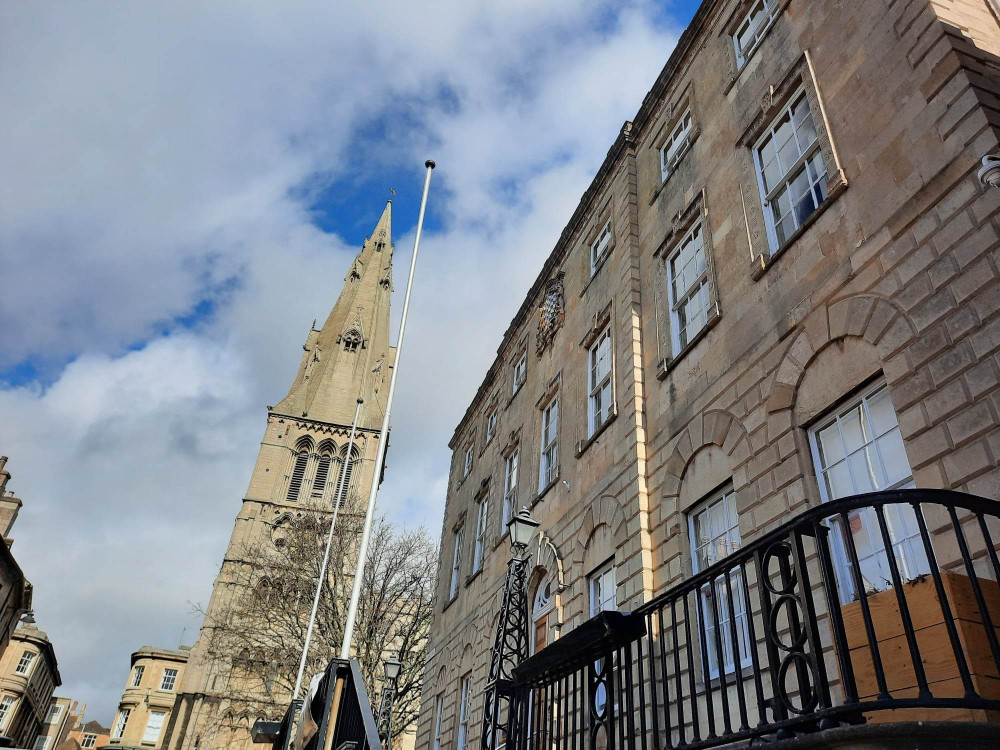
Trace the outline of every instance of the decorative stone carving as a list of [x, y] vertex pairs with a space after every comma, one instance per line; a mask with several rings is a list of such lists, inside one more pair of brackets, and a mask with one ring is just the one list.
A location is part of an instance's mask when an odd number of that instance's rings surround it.
[[564, 274], [560, 273], [548, 282], [547, 282], [539, 309], [538, 329], [536, 339], [537, 353], [541, 354], [551, 341], [564, 319], [564, 285], [563, 280]]

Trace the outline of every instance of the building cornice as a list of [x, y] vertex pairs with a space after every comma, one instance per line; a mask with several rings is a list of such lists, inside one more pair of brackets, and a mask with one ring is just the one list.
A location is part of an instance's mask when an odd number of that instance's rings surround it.
[[600, 168], [581, 198], [569, 221], [562, 231], [559, 238], [504, 334], [495, 359], [465, 413], [454, 431], [449, 447], [454, 450], [459, 436], [470, 418], [491, 387], [498, 372], [502, 370], [506, 353], [512, 344], [516, 345], [520, 326], [528, 317], [538, 296], [554, 271], [564, 259], [578, 231], [591, 210], [593, 202], [600, 196], [606, 180], [624, 153], [630, 151], [634, 142], [632, 121], [625, 121], [615, 141], [609, 150]]

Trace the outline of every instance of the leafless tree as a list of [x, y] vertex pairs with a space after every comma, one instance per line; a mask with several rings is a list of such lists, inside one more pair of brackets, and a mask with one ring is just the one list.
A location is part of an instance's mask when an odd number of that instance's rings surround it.
[[[269, 538], [252, 540], [230, 558], [253, 563], [229, 563], [224, 572], [229, 596], [207, 618], [211, 667], [229, 681], [223, 691], [230, 697], [233, 713], [267, 717], [287, 707], [294, 685], [330, 523], [330, 510], [306, 507], [296, 514], [282, 516], [271, 526]], [[436, 550], [425, 528], [400, 529], [380, 518], [374, 523], [352, 645], [377, 716], [382, 685], [384, 659], [393, 655], [402, 662], [393, 713], [394, 739], [416, 723], [435, 584]], [[324, 580], [304, 678], [303, 694], [311, 676], [323, 670], [339, 652], [352, 587], [363, 516], [358, 497], [351, 497], [339, 514], [327, 574]]]

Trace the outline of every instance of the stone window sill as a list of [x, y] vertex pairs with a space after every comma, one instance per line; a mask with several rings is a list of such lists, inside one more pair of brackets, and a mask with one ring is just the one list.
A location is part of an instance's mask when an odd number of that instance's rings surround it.
[[478, 577], [482, 574], [483, 568], [481, 565], [481, 567], [466, 577], [464, 584], [467, 587]]
[[611, 412], [603, 424], [587, 439], [578, 441], [576, 447], [575, 458], [580, 458], [583, 454], [602, 434], [615, 420], [618, 414], [616, 405], [613, 404]]
[[560, 476], [558, 470], [555, 477], [555, 478], [539, 491], [537, 495], [531, 504], [531, 508], [534, 508], [553, 487], [559, 482]]
[[664, 380], [677, 365], [707, 334], [718, 322], [721, 317], [716, 304], [706, 324], [680, 351], [676, 356], [669, 357], [662, 359], [658, 365], [656, 376], [659, 380]]
[[788, 248], [795, 244], [799, 239], [813, 224], [839, 197], [847, 188], [846, 180], [838, 176], [832, 186], [828, 185], [828, 196], [810, 215], [800, 227], [788, 237], [784, 243], [767, 257], [761, 254], [754, 257], [752, 269], [750, 275], [754, 281], [759, 280], [764, 274]]
[[442, 608], [442, 612], [446, 611], [458, 598], [458, 593], [457, 593], [447, 601], [445, 603]]

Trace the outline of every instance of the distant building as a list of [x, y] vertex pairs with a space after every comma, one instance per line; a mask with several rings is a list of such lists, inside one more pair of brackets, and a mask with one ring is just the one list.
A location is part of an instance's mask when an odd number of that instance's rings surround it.
[[37, 750], [51, 750], [59, 745], [74, 722], [73, 712], [77, 709], [77, 703], [68, 698], [53, 696], [50, 701], [48, 709], [39, 732], [35, 738], [32, 747]]
[[63, 697], [53, 696], [51, 700], [42, 726], [31, 746], [32, 750], [88, 750], [106, 745], [109, 737], [109, 730], [96, 721], [83, 722], [87, 704]]
[[0, 654], [4, 651], [20, 618], [31, 606], [31, 585], [26, 579], [10, 550], [13, 540], [10, 535], [15, 520], [23, 502], [7, 489], [7, 484], [12, 475], [4, 468], [8, 457], [0, 455], [0, 534], [3, 542], [0, 546], [0, 591], [7, 592], [0, 600]]
[[[96, 747], [123, 748], [159, 748], [170, 716], [173, 711], [181, 679], [189, 658], [189, 648], [174, 650], [143, 646], [132, 654], [130, 670], [117, 713], [108, 736]], [[87, 750], [88, 745], [81, 743], [81, 747]]]
[[62, 684], [54, 650], [46, 634], [33, 625], [22, 625], [10, 636], [10, 641], [0, 657], [0, 734], [10, 739], [17, 747], [34, 747], [37, 736], [44, 734], [43, 727], [50, 711], [54, 689]]
[[57, 746], [56, 750], [89, 750], [106, 746], [110, 737], [110, 730], [98, 722], [93, 720], [87, 722], [68, 732], [65, 740]]

